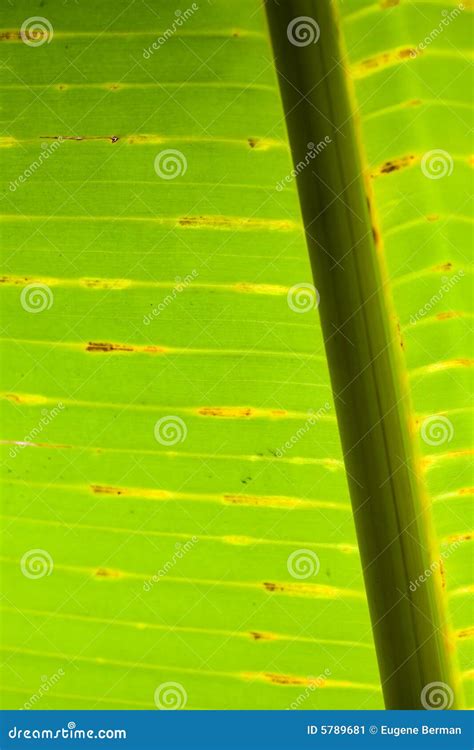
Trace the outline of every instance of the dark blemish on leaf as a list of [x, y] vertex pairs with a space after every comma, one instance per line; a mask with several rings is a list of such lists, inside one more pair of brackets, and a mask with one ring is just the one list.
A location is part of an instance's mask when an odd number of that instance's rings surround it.
[[380, 238], [379, 233], [376, 227], [372, 225], [372, 227], [371, 227], [373, 239], [376, 247], [379, 247], [380, 243]]
[[125, 346], [125, 345], [109, 343], [97, 342], [89, 342], [86, 347], [86, 351], [97, 352], [111, 352], [115, 351], [128, 352], [133, 352], [133, 347]]
[[116, 578], [120, 577], [120, 573], [111, 569], [103, 568], [98, 568], [94, 573], [95, 577], [110, 578]]
[[13, 39], [21, 39], [21, 34], [18, 32], [9, 31], [5, 31], [5, 32], [0, 33], [0, 41], [7, 41]]
[[439, 562], [439, 567], [442, 585], [442, 588], [445, 589], [446, 587], [446, 578], [443, 560], [440, 557]]
[[448, 312], [437, 313], [435, 317], [436, 317], [436, 319], [441, 321], [453, 318], [459, 317], [463, 314], [453, 311], [446, 311]]
[[284, 685], [306, 685], [309, 681], [305, 678], [301, 678], [293, 676], [280, 674], [270, 673], [264, 673], [264, 678], [275, 684]]
[[399, 57], [402, 59], [406, 59], [404, 58], [416, 56], [417, 52], [419, 51], [412, 48], [406, 48], [408, 49], [403, 49], [399, 51]]
[[266, 633], [258, 631], [250, 631], [249, 635], [255, 640], [274, 640], [275, 637], [268, 633]]
[[79, 142], [84, 141], [110, 141], [111, 143], [115, 143], [119, 140], [119, 136], [114, 135], [110, 136], [66, 136], [58, 135], [52, 136], [48, 135], [40, 136], [40, 137], [48, 140], [55, 140], [64, 141], [66, 140]]
[[402, 336], [400, 323], [401, 322], [397, 321], [397, 330], [400, 346], [402, 349], [403, 351], [405, 348], [404, 341]]
[[95, 485], [91, 485], [92, 491], [96, 494], [122, 495], [122, 490], [116, 487], [108, 486]]
[[246, 408], [218, 407], [202, 407], [198, 409], [198, 413], [202, 416], [225, 417], [250, 417], [252, 414], [252, 409], [248, 407]]
[[[388, 174], [401, 169], [409, 166], [415, 159], [415, 155], [410, 155], [387, 161], [380, 167], [379, 172], [381, 174]], [[376, 173], [371, 176], [375, 176], [378, 174]]]
[[0, 276], [0, 284], [2, 283], [7, 284], [22, 285], [26, 283], [30, 280], [28, 277], [18, 277], [14, 278], [6, 276], [2, 276], [1, 278]]
[[252, 148], [253, 148], [258, 144], [259, 140], [260, 139], [256, 138], [251, 137], [249, 138], [248, 139], [248, 143], [251, 149]]
[[271, 582], [264, 582], [263, 585], [266, 590], [270, 592], [283, 591], [284, 591], [284, 587], [275, 583]]

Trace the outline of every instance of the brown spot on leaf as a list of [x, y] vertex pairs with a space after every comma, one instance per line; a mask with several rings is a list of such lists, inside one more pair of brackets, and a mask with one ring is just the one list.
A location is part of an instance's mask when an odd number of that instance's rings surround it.
[[442, 558], [440, 558], [439, 561], [439, 568], [441, 580], [442, 588], [445, 589], [446, 587], [446, 577], [444, 565]]
[[403, 351], [405, 348], [404, 342], [401, 330], [400, 322], [398, 320], [397, 323], [397, 330], [400, 346]]
[[474, 636], [474, 627], [470, 627], [465, 629], [464, 629], [457, 632], [457, 637], [460, 639], [466, 639], [473, 638]]
[[2, 31], [0, 34], [0, 41], [9, 41], [14, 39], [15, 40], [21, 39], [21, 35], [19, 32], [15, 31]]
[[249, 407], [202, 407], [197, 410], [199, 415], [209, 417], [207, 416], [226, 418], [246, 418], [252, 416], [253, 410]]
[[259, 140], [258, 138], [250, 137], [248, 139], [248, 143], [251, 149], [252, 148], [256, 148], [254, 147], [258, 144]]
[[134, 352], [133, 347], [127, 346], [122, 344], [118, 344], [103, 342], [89, 342], [86, 347], [86, 351], [97, 352], [112, 352], [116, 351], [123, 352]]
[[109, 141], [113, 144], [119, 140], [119, 137], [115, 135], [107, 136], [83, 136], [79, 135], [75, 136], [67, 136], [57, 135], [53, 136], [45, 135], [47, 136], [40, 136], [46, 140], [56, 140], [63, 141], [67, 140], [72, 141]]
[[273, 673], [263, 673], [264, 678], [275, 684], [282, 685], [307, 685], [309, 681], [307, 678], [281, 674]]
[[123, 491], [119, 488], [111, 486], [91, 485], [92, 491], [96, 494], [103, 494], [114, 495], [119, 496], [123, 494]]
[[399, 51], [398, 55], [399, 55], [400, 59], [406, 59], [404, 58], [416, 56], [417, 52], [418, 51], [412, 48], [407, 48]]
[[408, 167], [415, 159], [415, 155], [407, 155], [396, 159], [387, 161], [379, 168], [378, 172], [373, 173], [372, 176], [375, 177], [379, 174], [388, 174], [395, 171]]
[[380, 246], [380, 237], [379, 233], [377, 229], [374, 225], [372, 225], [371, 230], [372, 230], [372, 234], [375, 246], [378, 247]]
[[31, 280], [27, 277], [18, 277], [0, 276], [0, 284], [19, 285], [23, 285]]
[[462, 313], [457, 312], [453, 311], [446, 311], [448, 312], [444, 312], [438, 313], [435, 315], [436, 319], [441, 321], [442, 320], [450, 319], [458, 317], [462, 317]]
[[273, 640], [276, 638], [272, 634], [264, 632], [258, 631], [252, 631], [248, 634], [255, 640]]
[[122, 575], [119, 571], [107, 568], [97, 568], [94, 573], [95, 576], [101, 578], [118, 578]]
[[401, 60], [409, 58], [415, 58], [422, 51], [415, 48], [400, 48], [402, 49], [388, 51], [362, 61], [354, 66], [354, 72], [356, 77], [362, 77], [376, 71], [381, 68], [396, 64]]
[[270, 592], [274, 592], [278, 591], [283, 592], [284, 588], [281, 584], [277, 584], [272, 582], [264, 582], [263, 585], [266, 590]]

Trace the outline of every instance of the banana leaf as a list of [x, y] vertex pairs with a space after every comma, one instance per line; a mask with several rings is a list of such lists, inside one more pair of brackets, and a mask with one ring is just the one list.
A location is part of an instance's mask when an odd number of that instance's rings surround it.
[[[283, 8], [250, 0], [175, 7], [174, 3], [18, 0], [2, 9], [2, 174], [2, 551], [1, 647], [4, 708], [271, 709], [438, 707], [472, 706], [472, 540], [470, 508], [471, 412], [469, 408], [472, 289], [470, 285], [470, 6], [429, 2], [288, 2]], [[366, 360], [354, 384], [350, 370]]]

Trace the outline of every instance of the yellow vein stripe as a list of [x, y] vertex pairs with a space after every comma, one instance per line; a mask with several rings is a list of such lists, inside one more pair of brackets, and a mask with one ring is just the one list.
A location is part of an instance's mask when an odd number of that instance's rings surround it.
[[0, 606], [0, 610], [23, 616], [42, 617], [96, 624], [102, 624], [113, 627], [121, 627], [142, 630], [156, 630], [162, 632], [192, 633], [198, 635], [204, 635], [221, 636], [225, 638], [241, 638], [247, 640], [251, 639], [258, 642], [271, 640], [304, 643], [314, 643], [340, 646], [354, 648], [363, 648], [373, 650], [372, 642], [365, 643], [361, 642], [336, 639], [323, 639], [293, 634], [287, 634], [265, 631], [231, 631], [223, 629], [174, 625], [166, 625], [148, 622], [104, 618], [66, 613], [59, 611], [39, 610], [24, 608], [20, 610], [15, 607]]
[[245, 406], [201, 406], [191, 407], [169, 406], [154, 403], [149, 405], [84, 400], [61, 397], [52, 397], [39, 394], [14, 393], [0, 392], [0, 398], [24, 406], [57, 405], [61, 403], [67, 406], [146, 412], [153, 411], [163, 411], [168, 414], [181, 413], [198, 418], [234, 419], [307, 420], [312, 416], [318, 421], [335, 423], [336, 417], [326, 414], [314, 414], [307, 412], [289, 411], [282, 409], [273, 409]]
[[0, 439], [0, 446], [16, 446], [20, 445], [25, 448], [52, 450], [72, 450], [99, 454], [108, 453], [126, 454], [135, 453], [141, 455], [147, 455], [165, 457], [173, 459], [221, 460], [230, 461], [244, 461], [253, 463], [264, 462], [274, 463], [276, 461], [290, 464], [320, 466], [329, 471], [344, 471], [344, 464], [342, 460], [330, 458], [315, 458], [298, 456], [276, 455], [210, 453], [129, 448], [120, 448], [100, 446], [91, 446], [67, 444], [42, 443]]
[[[168, 574], [161, 578], [160, 584], [163, 588], [164, 584], [180, 584], [196, 586], [216, 587], [247, 590], [264, 592], [269, 595], [280, 595], [294, 597], [304, 597], [316, 599], [336, 600], [341, 599], [356, 599], [365, 601], [365, 592], [361, 590], [347, 589], [321, 584], [310, 583], [280, 582], [233, 581], [218, 579], [199, 578], [183, 576], [173, 576]], [[77, 575], [101, 582], [107, 581], [113, 584], [120, 580], [136, 580], [144, 583], [153, 578], [153, 573], [146, 574], [110, 568], [100, 567], [95, 568], [60, 564], [55, 561], [54, 566], [55, 571], [60, 571], [70, 575]], [[18, 559], [0, 555], [0, 560], [6, 564], [18, 565]]]
[[473, 54], [470, 49], [462, 50], [443, 49], [430, 47], [429, 49], [423, 51], [416, 47], [416, 42], [411, 46], [401, 47], [389, 50], [384, 50], [379, 52], [370, 58], [353, 63], [350, 67], [350, 71], [354, 79], [361, 79], [378, 73], [389, 68], [400, 65], [413, 63], [416, 58], [427, 56], [430, 58], [435, 58], [453, 60], [473, 59]]
[[303, 232], [300, 223], [290, 220], [262, 219], [218, 215], [214, 216], [195, 216], [173, 217], [145, 216], [92, 215], [88, 214], [67, 215], [1, 214], [0, 219], [4, 221], [19, 222], [33, 222], [31, 223], [54, 221], [70, 223], [79, 222], [144, 223], [149, 223], [161, 226], [179, 228], [184, 230], [201, 229], [232, 232], [257, 230], [262, 231]]
[[[419, 281], [421, 279], [428, 278], [433, 276], [438, 277], [444, 277], [449, 280], [448, 274], [456, 275], [456, 271], [461, 271], [461, 275], [470, 274], [474, 272], [474, 267], [470, 265], [455, 263], [457, 264], [450, 264], [449, 269], [442, 266], [429, 267], [393, 278], [392, 286], [395, 288], [411, 283]], [[460, 313], [466, 316], [470, 316], [470, 313]]]
[[147, 281], [123, 278], [66, 278], [38, 276], [34, 277], [20, 276], [3, 276], [0, 280], [3, 285], [12, 286], [24, 286], [34, 282], [48, 285], [53, 287], [57, 286], [64, 287], [82, 287], [93, 290], [111, 290], [116, 291], [136, 288], [141, 289], [166, 289], [180, 291], [185, 291], [188, 285], [188, 290], [199, 289], [246, 294], [281, 296], [287, 295], [291, 287], [267, 284], [257, 284], [249, 282], [240, 282], [216, 284], [201, 282], [194, 280], [188, 284], [174, 280], [158, 281]]
[[[420, 9], [425, 5], [431, 5], [446, 9], [450, 7], [454, 8], [459, 6], [458, 0], [395, 0], [395, 2], [390, 2], [390, 0], [379, 0], [379, 2], [374, 3], [358, 10], [347, 13], [343, 17], [344, 22], [353, 22], [376, 13], [392, 13], [401, 8], [406, 7], [415, 8], [420, 5]], [[466, 0], [463, 4], [465, 10], [472, 10], [471, 0]]]
[[409, 231], [414, 227], [435, 221], [446, 221], [472, 224], [474, 221], [474, 217], [468, 215], [456, 214], [449, 214], [441, 213], [434, 216], [430, 215], [419, 217], [407, 222], [397, 224], [391, 227], [384, 229], [384, 235], [385, 237], [394, 235], [401, 232]]
[[225, 137], [221, 136], [169, 135], [168, 134], [152, 134], [109, 135], [105, 134], [97, 135], [90, 134], [76, 135], [63, 134], [43, 135], [33, 138], [19, 138], [12, 136], [0, 136], [0, 148], [10, 148], [31, 145], [35, 146], [45, 141], [61, 142], [63, 146], [67, 143], [77, 148], [77, 144], [105, 142], [116, 148], [124, 144], [128, 146], [153, 145], [159, 145], [168, 143], [205, 144], [219, 144], [249, 148], [258, 151], [264, 151], [275, 148], [287, 151], [289, 147], [285, 141], [264, 137], [254, 136], [250, 138]]
[[[278, 93], [278, 89], [274, 85], [251, 82], [219, 81], [188, 81], [168, 81], [164, 82], [154, 81], [142, 81], [128, 82], [124, 81], [102, 82], [82, 82], [62, 81], [58, 83], [44, 84], [40, 83], [36, 84], [28, 83], [28, 89], [46, 91], [59, 91], [96, 89], [114, 91], [144, 89], [154, 90], [159, 89], [176, 89], [180, 90], [184, 88], [197, 89], [213, 89], [225, 91], [229, 90], [266, 91]], [[25, 84], [11, 83], [0, 83], [0, 89], [25, 91]], [[278, 141], [282, 146], [287, 144], [283, 141]], [[189, 136], [193, 139], [198, 136]]]
[[60, 489], [68, 491], [88, 494], [92, 493], [96, 496], [110, 499], [115, 498], [137, 498], [149, 501], [180, 501], [213, 502], [247, 507], [270, 508], [324, 508], [349, 512], [351, 508], [349, 504], [296, 497], [268, 495], [250, 495], [243, 493], [224, 493], [223, 494], [183, 492], [152, 488], [116, 486], [97, 484], [71, 484], [60, 482], [47, 482], [1, 477], [0, 483], [17, 486], [38, 487], [42, 489]]
[[[167, 29], [156, 30], [129, 30], [125, 31], [110, 29], [103, 29], [91, 31], [73, 31], [61, 30], [56, 27], [54, 27], [54, 39], [91, 38], [95, 41], [112, 37], [126, 38], [141, 37], [159, 37], [166, 34]], [[182, 37], [197, 38], [214, 38], [219, 39], [223, 37], [238, 38], [260, 39], [266, 41], [267, 37], [265, 33], [249, 29], [233, 28], [210, 30], [191, 30], [182, 28], [175, 34], [176, 38]], [[15, 28], [2, 28], [0, 31], [0, 41], [7, 42], [23, 42], [19, 29]], [[49, 35], [45, 32], [44, 36], [46, 39]]]
[[474, 363], [474, 359], [463, 359], [462, 358], [437, 362], [410, 369], [407, 374], [411, 378], [418, 377], [422, 377], [440, 372], [472, 367]]
[[425, 106], [430, 107], [442, 107], [466, 109], [470, 110], [474, 108], [474, 104], [469, 100], [464, 101], [444, 99], [433, 99], [426, 98], [422, 99], [415, 99], [405, 100], [399, 103], [383, 108], [365, 114], [361, 112], [361, 119], [365, 122], [381, 117], [393, 114], [407, 109], [411, 109]]
[[380, 692], [380, 686], [372, 683], [363, 683], [347, 681], [327, 680], [323, 682], [315, 678], [290, 675], [276, 674], [268, 672], [233, 672], [169, 665], [162, 665], [111, 659], [100, 657], [74, 656], [58, 652], [44, 651], [5, 645], [1, 645], [0, 650], [9, 653], [42, 657], [66, 659], [73, 663], [77, 661], [92, 664], [99, 667], [106, 666], [153, 671], [192, 674], [212, 678], [219, 677], [238, 680], [247, 682], [262, 681], [281, 687], [299, 685], [306, 686], [317, 685], [327, 688], [336, 688], [345, 687], [351, 689]]
[[247, 357], [251, 356], [277, 358], [295, 358], [326, 362], [324, 355], [290, 350], [286, 351], [280, 351], [260, 349], [237, 349], [178, 347], [157, 344], [151, 345], [140, 345], [129, 343], [103, 343], [97, 342], [94, 350], [94, 342], [76, 342], [57, 340], [33, 339], [13, 337], [0, 337], [0, 342], [24, 344], [30, 346], [36, 346], [71, 349], [81, 351], [101, 351], [105, 353], [119, 353], [126, 354], [131, 352], [150, 355], [185, 355], [202, 357], [207, 355], [216, 356], [239, 356]]
[[301, 547], [301, 546], [322, 548], [335, 550], [345, 554], [356, 554], [358, 550], [357, 546], [349, 543], [330, 543], [318, 542], [316, 546], [313, 542], [297, 540], [288, 540], [235, 535], [214, 535], [198, 533], [198, 534], [173, 531], [173, 532], [142, 530], [136, 530], [126, 527], [116, 527], [100, 525], [84, 524], [73, 522], [47, 520], [22, 516], [0, 515], [4, 519], [14, 523], [49, 526], [57, 528], [80, 529], [91, 531], [107, 532], [113, 534], [126, 534], [127, 536], [158, 537], [177, 539], [192, 540], [195, 536], [199, 541], [214, 542], [235, 546], [256, 546], [256, 545]]

